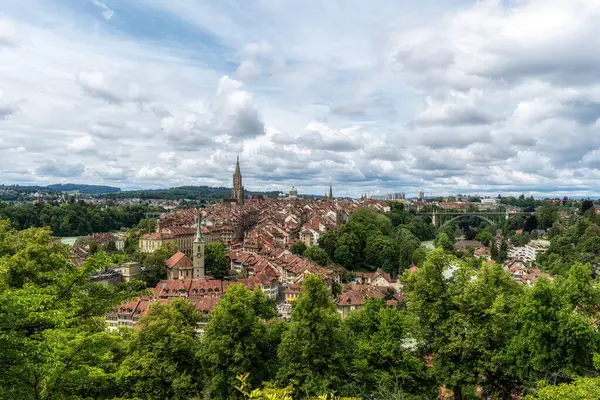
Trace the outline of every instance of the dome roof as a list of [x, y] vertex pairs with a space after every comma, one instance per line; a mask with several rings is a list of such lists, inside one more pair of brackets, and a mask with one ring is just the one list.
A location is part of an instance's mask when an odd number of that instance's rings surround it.
[[296, 188], [294, 187], [296, 186], [292, 186], [289, 192], [290, 195], [297, 195], [298, 192]]

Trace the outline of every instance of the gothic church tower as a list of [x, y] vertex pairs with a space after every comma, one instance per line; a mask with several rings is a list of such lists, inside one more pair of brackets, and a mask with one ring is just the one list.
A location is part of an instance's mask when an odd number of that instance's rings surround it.
[[240, 169], [239, 160], [239, 155], [237, 159], [235, 171], [233, 175], [232, 199], [236, 200], [239, 205], [244, 205], [244, 188], [242, 182], [242, 177]]
[[204, 252], [205, 244], [203, 236], [201, 232], [201, 211], [199, 208], [197, 211], [197, 229], [195, 237], [193, 243], [193, 279], [205, 279], [205, 254]]

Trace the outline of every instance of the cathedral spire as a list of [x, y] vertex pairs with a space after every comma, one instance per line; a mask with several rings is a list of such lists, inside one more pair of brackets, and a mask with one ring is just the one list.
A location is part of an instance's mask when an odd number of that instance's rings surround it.
[[241, 175], [239, 160], [239, 153], [237, 156], [236, 162], [235, 173], [236, 175], [240, 174]]
[[199, 207], [197, 210], [197, 228], [195, 237], [194, 241], [200, 242], [204, 242], [204, 240], [203, 236], [201, 232], [201, 210]]
[[232, 199], [236, 200], [239, 205], [244, 205], [244, 189], [242, 181], [242, 177], [240, 167], [239, 158], [239, 154], [237, 155], [235, 171], [233, 176]]
[[332, 186], [331, 179], [330, 181], [329, 195], [329, 199], [333, 199]]

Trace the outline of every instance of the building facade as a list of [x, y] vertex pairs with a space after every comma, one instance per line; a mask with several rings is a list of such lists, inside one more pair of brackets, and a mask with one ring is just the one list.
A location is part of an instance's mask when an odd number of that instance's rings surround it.
[[139, 238], [139, 251], [145, 253], [152, 253], [162, 246], [168, 243], [172, 243], [176, 244], [178, 249], [188, 256], [192, 255], [192, 246], [194, 237], [193, 233], [193, 229], [180, 227], [167, 228], [166, 231], [151, 233], [143, 235]]

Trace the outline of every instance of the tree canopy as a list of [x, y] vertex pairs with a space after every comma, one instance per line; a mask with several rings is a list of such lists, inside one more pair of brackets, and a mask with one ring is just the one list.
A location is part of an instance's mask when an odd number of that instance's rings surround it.
[[110, 391], [123, 353], [122, 338], [104, 332], [104, 316], [111, 308], [138, 293], [142, 286], [141, 282], [134, 281], [110, 287], [90, 282], [89, 275], [110, 265], [110, 258], [102, 251], [88, 258], [81, 268], [76, 267], [69, 261], [65, 246], [53, 244], [49, 229], [32, 228], [17, 232], [5, 221], [0, 221], [0, 317], [0, 361], [3, 366], [0, 393], [5, 399], [96, 398], [106, 391]]

